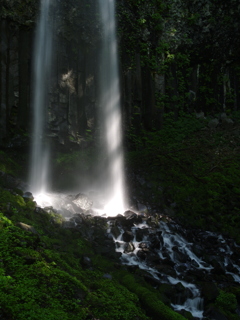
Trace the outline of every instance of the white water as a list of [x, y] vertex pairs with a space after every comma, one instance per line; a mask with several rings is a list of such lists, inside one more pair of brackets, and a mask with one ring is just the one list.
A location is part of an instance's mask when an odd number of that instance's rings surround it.
[[33, 68], [34, 72], [33, 79], [34, 86], [33, 95], [33, 132], [30, 169], [30, 188], [34, 195], [46, 192], [49, 178], [48, 172], [49, 152], [45, 137], [47, 110], [48, 99], [47, 98], [47, 87], [50, 73], [52, 44], [52, 36], [51, 27], [49, 23], [49, 14], [50, 0], [42, 0], [41, 2], [40, 15], [36, 31], [34, 51], [34, 63]]
[[[174, 277], [167, 275], [164, 278], [160, 276], [156, 269], [149, 267], [145, 261], [141, 261], [137, 256], [138, 251], [140, 242], [136, 242], [136, 236], [134, 236], [132, 243], [134, 247], [134, 251], [130, 254], [124, 252], [124, 247], [125, 243], [122, 239], [122, 235], [124, 230], [120, 230], [122, 231], [118, 238], [114, 239], [117, 244], [116, 251], [122, 253], [121, 259], [123, 264], [130, 265], [137, 265], [140, 269], [144, 269], [156, 279], [163, 283], [170, 283], [174, 285], [180, 282], [184, 288], [188, 289], [191, 293], [192, 297], [187, 299], [183, 304], [171, 304], [172, 308], [177, 311], [184, 310], [191, 312], [192, 316], [202, 320], [203, 316], [203, 300], [200, 291], [195, 284], [189, 283], [185, 281], [181, 280], [181, 274], [177, 272], [177, 277]], [[179, 235], [175, 233], [173, 234], [165, 223], [161, 222], [159, 230], [163, 231], [162, 232], [163, 240], [163, 246], [167, 251], [172, 261], [177, 262], [174, 256], [173, 247], [177, 245], [180, 251], [183, 252], [189, 256], [190, 260], [194, 260], [198, 265], [199, 268], [204, 269], [208, 272], [213, 268], [210, 266], [204, 266], [204, 262], [195, 255], [188, 246], [189, 245], [185, 239]], [[137, 228], [141, 229], [148, 228], [150, 227], [145, 223], [134, 225], [136, 226], [131, 229], [134, 235]], [[145, 236], [141, 242], [145, 242], [148, 243], [148, 236]], [[158, 252], [159, 257], [163, 258], [161, 248]]]
[[115, 11], [115, 0], [99, 0], [99, 8], [102, 25], [102, 41], [100, 51], [100, 71], [99, 80], [100, 102], [100, 119], [103, 130], [103, 150], [106, 161], [102, 176], [101, 187], [102, 191], [104, 191], [104, 197], [106, 200], [106, 204], [104, 208], [105, 213], [112, 216], [125, 211], [126, 207], [124, 192], [124, 177], [122, 137], [122, 129], [119, 80], [118, 59], [116, 34]]

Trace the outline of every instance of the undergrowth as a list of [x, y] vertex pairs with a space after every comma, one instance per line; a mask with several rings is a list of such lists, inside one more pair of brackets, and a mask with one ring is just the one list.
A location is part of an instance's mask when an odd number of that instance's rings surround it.
[[[169, 320], [174, 314], [177, 319], [184, 319], [162, 303], [160, 299], [156, 298], [153, 306], [151, 299], [147, 299], [148, 293], [151, 298], [152, 293], [146, 289], [146, 297], [142, 299], [140, 292], [136, 292], [134, 285], [130, 288], [124, 281], [120, 281], [120, 273], [122, 269], [119, 265], [115, 268], [115, 262], [103, 257], [95, 252], [92, 243], [82, 238], [80, 231], [61, 228], [61, 217], [44, 211], [34, 212], [35, 204], [32, 200], [25, 202], [20, 195], [0, 187], [0, 318], [7, 320], [54, 320], [58, 319], [65, 320], [95, 319], [108, 320], [130, 320], [165, 319], [165, 314], [169, 314]], [[89, 269], [83, 262], [85, 255], [91, 259], [92, 264]], [[131, 284], [135, 280], [131, 276]], [[32, 226], [26, 229], [22, 226]], [[103, 277], [107, 273], [110, 277]]]
[[175, 122], [171, 115], [166, 115], [165, 124], [163, 130], [150, 132], [142, 131], [141, 135], [129, 134], [131, 147], [127, 155], [127, 161], [130, 167], [144, 178], [146, 182], [142, 187], [143, 191], [138, 195], [143, 201], [162, 209], [173, 206], [176, 215], [186, 224], [206, 228], [224, 233], [235, 238], [240, 244], [240, 237], [238, 231], [240, 224], [240, 205], [239, 200], [240, 190], [239, 186], [240, 176], [239, 162], [240, 158], [240, 126], [237, 120], [232, 128], [221, 127], [214, 129], [207, 128], [207, 120], [196, 119], [194, 115], [183, 115]]

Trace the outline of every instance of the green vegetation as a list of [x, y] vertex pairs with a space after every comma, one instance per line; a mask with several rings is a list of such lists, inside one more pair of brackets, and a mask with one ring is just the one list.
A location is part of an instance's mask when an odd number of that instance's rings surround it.
[[174, 117], [172, 113], [165, 115], [165, 124], [163, 130], [150, 132], [142, 131], [140, 135], [136, 135], [133, 130], [129, 133], [131, 149], [135, 150], [128, 153], [128, 162], [136, 172], [140, 172], [147, 182], [143, 192], [138, 194], [147, 203], [151, 198], [151, 204], [164, 209], [174, 206], [174, 213], [186, 224], [221, 232], [235, 238], [236, 242], [240, 242], [238, 230], [240, 225], [239, 206], [239, 196], [240, 192], [239, 185], [240, 176], [239, 165], [239, 150], [240, 144], [239, 133], [240, 129], [238, 120], [230, 130], [220, 126], [213, 130], [207, 127], [208, 120], [196, 119], [194, 115], [182, 114], [176, 122]]
[[136, 294], [139, 298], [145, 309], [149, 311], [149, 313], [152, 317], [157, 319], [159, 317], [164, 320], [180, 320], [185, 318], [179, 314], [178, 314], [173, 311], [162, 302], [160, 300], [160, 295], [154, 291], [141, 285], [140, 283], [136, 283], [136, 279], [131, 275], [129, 274], [125, 275], [123, 274], [121, 279], [121, 283], [125, 285], [128, 289]]
[[[109, 260], [94, 252], [94, 245], [82, 237], [79, 231], [62, 228], [63, 219], [57, 213], [48, 213], [44, 211], [34, 212], [35, 204], [31, 199], [25, 202], [23, 198], [13, 190], [7, 190], [1, 187], [0, 194], [0, 317], [11, 320], [28, 320], [85, 319], [125, 320], [140, 319], [144, 320], [151, 319], [184, 319], [162, 303], [156, 295], [152, 303], [153, 293], [142, 286], [139, 292], [135, 290], [133, 275], [131, 278], [131, 287], [123, 278], [120, 282], [122, 269], [119, 265], [115, 267], [114, 261]], [[83, 261], [86, 254], [91, 260], [91, 267], [86, 267]], [[104, 276], [108, 272], [110, 278]], [[124, 270], [125, 277], [129, 274]]]
[[236, 296], [232, 293], [228, 293], [221, 290], [216, 300], [216, 304], [224, 311], [235, 311], [237, 307], [237, 301]]
[[0, 171], [3, 171], [1, 172], [15, 175], [19, 173], [21, 167], [13, 160], [12, 159], [9, 155], [2, 151], [0, 151]]

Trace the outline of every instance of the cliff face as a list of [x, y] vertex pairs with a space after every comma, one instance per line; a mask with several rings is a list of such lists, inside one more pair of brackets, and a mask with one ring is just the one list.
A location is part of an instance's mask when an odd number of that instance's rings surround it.
[[[240, 9], [235, 1], [224, 2], [206, 1], [163, 1], [153, 0], [149, 2], [118, 0], [116, 4], [117, 11], [120, 67], [122, 108], [125, 128], [133, 127], [137, 133], [140, 127], [150, 130], [163, 127], [163, 117], [165, 113], [173, 112], [177, 120], [179, 112], [193, 113], [203, 111], [209, 113], [230, 112], [238, 110], [240, 99], [239, 88], [240, 74], [238, 61], [240, 32]], [[53, 1], [50, 18], [54, 32], [54, 51], [52, 68], [49, 83], [48, 130], [51, 137], [62, 144], [70, 142], [80, 144], [87, 135], [96, 133], [98, 125], [97, 115], [98, 101], [98, 91], [99, 49], [101, 34], [100, 24], [98, 20], [96, 1], [82, 1], [64, 4]], [[38, 3], [33, 0], [21, 8], [19, 0], [12, 8], [10, 2], [4, 2], [1, 18], [0, 85], [1, 108], [0, 117], [0, 140], [2, 145], [6, 145], [13, 134], [20, 133], [22, 129], [27, 130], [31, 127], [32, 99], [32, 71], [34, 34]]]

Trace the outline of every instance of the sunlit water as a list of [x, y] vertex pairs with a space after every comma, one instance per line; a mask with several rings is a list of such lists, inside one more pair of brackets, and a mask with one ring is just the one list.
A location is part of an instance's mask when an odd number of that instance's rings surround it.
[[115, 11], [115, 0], [99, 0], [99, 8], [102, 30], [102, 40], [100, 54], [100, 73], [99, 77], [100, 89], [100, 119], [103, 129], [103, 152], [106, 159], [106, 164], [104, 168], [104, 172], [101, 183], [101, 187], [104, 192], [104, 196], [106, 203], [104, 210], [107, 215], [114, 215], [125, 212], [126, 206], [126, 200], [124, 194], [124, 171], [123, 158], [122, 135], [122, 124], [120, 99], [119, 76], [116, 34]]
[[48, 169], [49, 157], [49, 151], [46, 140], [45, 133], [46, 128], [47, 106], [48, 102], [47, 95], [47, 87], [49, 78], [51, 62], [52, 42], [52, 36], [51, 27], [49, 23], [49, 14], [50, 0], [42, 0], [41, 2], [40, 15], [36, 31], [34, 53], [34, 63], [33, 68], [34, 72], [33, 77], [33, 82], [34, 88], [32, 105], [33, 103], [33, 132], [30, 169], [30, 184], [31, 190], [34, 194], [45, 193], [49, 179]]

